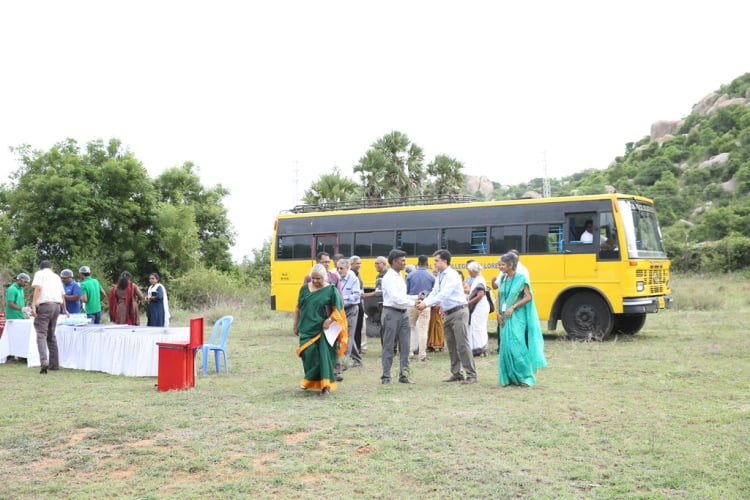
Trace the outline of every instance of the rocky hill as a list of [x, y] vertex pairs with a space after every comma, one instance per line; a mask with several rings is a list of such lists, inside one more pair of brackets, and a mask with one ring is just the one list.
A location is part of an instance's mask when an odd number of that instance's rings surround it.
[[[614, 191], [646, 196], [654, 200], [658, 210], [666, 244], [678, 266], [682, 262], [686, 268], [699, 268], [704, 265], [722, 270], [727, 270], [750, 266], [750, 72], [700, 99], [687, 117], [672, 121], [663, 120], [652, 123], [650, 135], [633, 142], [626, 142], [626, 154], [615, 158], [606, 170], [589, 169], [563, 178], [550, 180], [552, 196], [601, 193]], [[541, 194], [543, 179], [539, 178], [514, 186], [494, 186], [493, 192], [486, 196], [486, 178], [470, 179], [469, 193], [481, 192], [487, 199], [512, 199]], [[710, 249], [716, 249], [712, 258]], [[705, 249], [696, 253], [695, 248]]]

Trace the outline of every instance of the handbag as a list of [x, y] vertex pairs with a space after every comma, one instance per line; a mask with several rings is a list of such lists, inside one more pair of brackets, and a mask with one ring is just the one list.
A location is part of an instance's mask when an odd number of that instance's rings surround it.
[[[468, 305], [469, 315], [473, 314], [473, 312], [478, 302], [473, 302], [475, 303], [471, 303]], [[469, 301], [475, 297], [477, 293], [478, 289], [479, 288], [475, 288], [471, 293], [468, 298]]]

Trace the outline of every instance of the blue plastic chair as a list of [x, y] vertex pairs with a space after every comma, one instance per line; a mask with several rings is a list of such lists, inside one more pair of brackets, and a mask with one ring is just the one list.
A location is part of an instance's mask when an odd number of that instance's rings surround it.
[[233, 316], [225, 316], [216, 321], [213, 327], [209, 341], [201, 346], [203, 367], [202, 368], [203, 375], [208, 375], [208, 352], [213, 350], [217, 374], [220, 372], [220, 366], [219, 353], [223, 353], [224, 364], [227, 375], [229, 373], [226, 347], [230, 328], [233, 321]]

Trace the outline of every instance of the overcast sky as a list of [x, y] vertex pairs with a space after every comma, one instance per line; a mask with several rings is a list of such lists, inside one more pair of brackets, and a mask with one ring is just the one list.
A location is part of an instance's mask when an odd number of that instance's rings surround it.
[[335, 166], [356, 181], [351, 169], [374, 141], [394, 129], [405, 133], [425, 151], [427, 161], [442, 153], [463, 161], [467, 175], [484, 175], [497, 182], [518, 183], [547, 174], [555, 178], [589, 168], [606, 168], [627, 142], [641, 140], [655, 120], [683, 118], [703, 96], [749, 71], [747, 31], [750, 3], [720, 0], [708, 2], [660, 1], [405, 1], [60, 1], [3, 2], [0, 8], [0, 183], [19, 166], [8, 147], [27, 144], [42, 151], [69, 137], [80, 141], [121, 139], [153, 176], [189, 160], [198, 165], [204, 186], [223, 185], [232, 191], [226, 202], [238, 239], [232, 255], [238, 261], [271, 236], [275, 215], [292, 207], [315, 179]]

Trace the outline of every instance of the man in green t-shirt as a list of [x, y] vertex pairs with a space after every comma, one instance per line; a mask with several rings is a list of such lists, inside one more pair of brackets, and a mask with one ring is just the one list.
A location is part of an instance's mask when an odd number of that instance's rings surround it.
[[24, 287], [28, 285], [30, 278], [28, 274], [24, 273], [20, 273], [17, 277], [15, 282], [8, 289], [6, 295], [6, 305], [5, 309], [6, 319], [26, 319], [23, 310], [25, 303]]
[[81, 298], [87, 317], [91, 319], [93, 324], [100, 324], [102, 311], [101, 300], [106, 298], [106, 294], [97, 279], [91, 277], [91, 272], [89, 266], [83, 266], [78, 270], [81, 277], [80, 285], [81, 291]]

